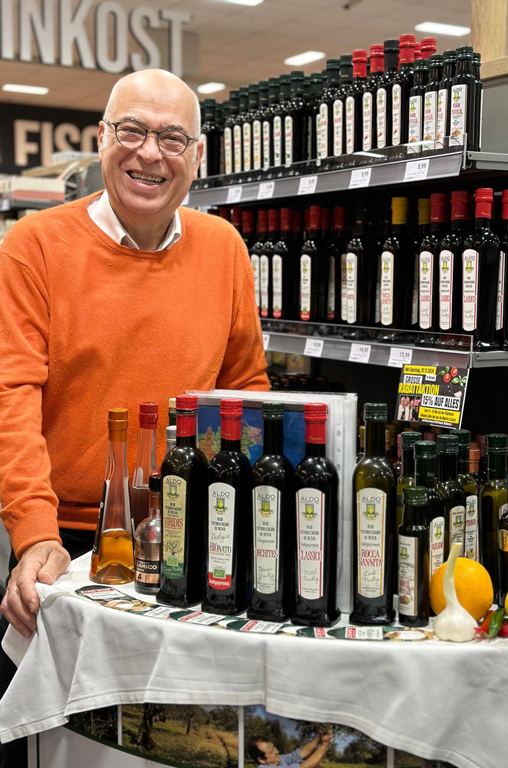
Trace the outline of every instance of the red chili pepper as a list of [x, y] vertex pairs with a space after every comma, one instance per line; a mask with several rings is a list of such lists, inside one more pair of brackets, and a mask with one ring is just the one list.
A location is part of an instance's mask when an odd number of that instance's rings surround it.
[[452, 367], [451, 372], [450, 371], [452, 379], [453, 378], [456, 377], [458, 373], [458, 369], [456, 367]]
[[[499, 634], [503, 624], [504, 614], [504, 608], [500, 608], [495, 611], [492, 611], [486, 616], [481, 628], [476, 628], [475, 630], [481, 637], [488, 638], [497, 636]], [[484, 629], [484, 625], [488, 618], [488, 623], [486, 629]]]

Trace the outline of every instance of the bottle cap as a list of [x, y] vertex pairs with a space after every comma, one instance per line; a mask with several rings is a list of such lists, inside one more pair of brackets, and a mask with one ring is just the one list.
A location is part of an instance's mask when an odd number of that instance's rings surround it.
[[340, 59], [330, 59], [326, 61], [326, 70], [335, 70], [340, 69]]
[[404, 197], [393, 197], [391, 202], [392, 216], [392, 223], [395, 225], [401, 225], [407, 223], [408, 215], [408, 209], [409, 203], [408, 198]]
[[416, 59], [414, 63], [414, 71], [428, 71], [429, 69], [429, 63], [427, 59]]
[[464, 447], [470, 448], [471, 440], [471, 431], [464, 429], [456, 429], [458, 430], [453, 430], [451, 434], [457, 436], [459, 443], [459, 447], [463, 448]]
[[416, 486], [405, 486], [403, 490], [403, 504], [411, 506], [422, 506], [426, 504], [427, 500], [427, 492], [424, 487]]
[[231, 220], [230, 219], [230, 210], [229, 206], [220, 206], [219, 209], [219, 216], [227, 221]]
[[458, 454], [459, 446], [459, 441], [457, 435], [437, 435], [437, 452], [440, 454]]
[[243, 402], [241, 399], [233, 398], [226, 398], [220, 400], [220, 413], [221, 417], [232, 418], [240, 418], [243, 414]]
[[469, 219], [470, 199], [469, 193], [465, 191], [453, 191], [451, 194], [451, 220], [465, 220]]
[[440, 54], [432, 54], [429, 58], [429, 63], [431, 67], [434, 66], [442, 66], [444, 62], [443, 56]]
[[285, 413], [285, 408], [284, 403], [280, 402], [263, 402], [262, 407], [262, 416], [264, 420], [283, 420]]
[[386, 422], [388, 414], [388, 408], [387, 404], [381, 403], [366, 403], [364, 407], [364, 421]]
[[416, 39], [415, 35], [411, 34], [402, 34], [399, 38], [399, 45], [405, 44], [406, 45], [415, 45], [416, 41]]
[[422, 58], [420, 43], [415, 42], [414, 51], [414, 57], [415, 61], [421, 60]]
[[430, 223], [430, 198], [418, 198], [418, 225], [426, 225]]
[[488, 202], [493, 202], [493, 188], [478, 188], [475, 193], [475, 199]]
[[161, 489], [161, 480], [160, 475], [156, 470], [150, 474], [149, 479], [149, 491], [153, 493], [160, 493]]
[[[253, 234], [254, 230], [254, 210], [241, 210], [241, 223], [242, 233], [245, 235], [249, 234]], [[232, 222], [236, 227], [234, 215], [235, 216], [236, 207], [233, 210], [233, 220]]]
[[268, 228], [269, 232], [279, 232], [280, 226], [279, 209], [269, 209], [268, 214]]
[[448, 219], [448, 195], [444, 193], [434, 193], [430, 195], [431, 217], [431, 222], [446, 222]]
[[372, 45], [370, 48], [370, 73], [373, 74], [377, 72], [384, 72], [384, 49], [383, 45]]
[[411, 450], [416, 443], [422, 440], [422, 433], [406, 431], [401, 433], [401, 446], [402, 450]]
[[321, 229], [322, 211], [321, 206], [310, 206], [309, 211], [309, 229], [316, 230]]
[[330, 227], [330, 216], [331, 212], [329, 208], [324, 207], [322, 210], [322, 223], [321, 227], [323, 231], [328, 231]]
[[367, 51], [365, 50], [355, 50], [352, 55], [352, 59], [353, 63], [358, 62], [367, 62]]
[[493, 192], [493, 188], [481, 188], [476, 190], [475, 195], [475, 218], [491, 218], [492, 212]]
[[181, 395], [176, 397], [176, 408], [177, 412], [180, 411], [188, 412], [191, 411], [197, 413], [198, 400], [197, 396], [193, 395]]
[[118, 408], [109, 409], [108, 414], [108, 432], [110, 441], [119, 442], [124, 442], [127, 440], [128, 418], [128, 409], [120, 407]]
[[414, 443], [414, 450], [415, 458], [431, 458], [435, 459], [436, 455], [436, 442], [429, 440], [422, 440]]
[[258, 209], [257, 228], [258, 233], [263, 233], [263, 234], [267, 232], [268, 222], [268, 213], [266, 209]]
[[305, 403], [304, 408], [304, 420], [307, 422], [326, 422], [327, 418], [327, 405], [323, 403]]
[[454, 61], [456, 58], [456, 51], [457, 50], [453, 49], [452, 50], [448, 50], [444, 51], [443, 55], [444, 59], [449, 61], [452, 60]]
[[501, 215], [503, 220], [504, 220], [508, 219], [508, 190], [504, 190], [502, 193], [502, 213]]
[[172, 440], [176, 440], [176, 425], [170, 425], [165, 428], [165, 433], [166, 441]]
[[428, 59], [431, 54], [435, 54], [437, 49], [437, 42], [436, 38], [428, 37], [430, 38], [421, 38], [420, 43], [421, 50], [423, 57]]
[[[478, 443], [471, 443], [471, 448], [469, 452], [470, 472], [478, 472], [481, 455], [481, 452]], [[476, 445], [478, 447], [472, 447]]]
[[140, 404], [139, 409], [139, 426], [142, 427], [154, 428], [157, 426], [158, 418], [158, 403], [145, 402]]
[[487, 453], [508, 453], [508, 435], [501, 433], [493, 433], [486, 436], [486, 443]]
[[384, 51], [385, 53], [394, 52], [398, 52], [399, 50], [399, 40], [394, 39], [384, 40]]
[[347, 214], [347, 209], [343, 206], [336, 206], [334, 209], [334, 230], [346, 230]]
[[280, 227], [281, 231], [291, 231], [292, 227], [292, 209], [288, 208], [281, 208], [280, 213]]

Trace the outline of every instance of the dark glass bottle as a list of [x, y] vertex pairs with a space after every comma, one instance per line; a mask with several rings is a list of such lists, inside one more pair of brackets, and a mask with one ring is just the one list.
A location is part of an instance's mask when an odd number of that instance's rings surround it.
[[450, 117], [451, 89], [453, 80], [455, 75], [456, 53], [454, 50], [444, 51], [443, 58], [443, 72], [442, 79], [439, 85], [438, 93], [437, 112], [436, 141], [436, 149], [448, 148], [447, 140], [450, 136]]
[[246, 86], [239, 89], [239, 107], [238, 112], [235, 117], [235, 121], [233, 125], [233, 146], [234, 168], [234, 173], [241, 173], [244, 169], [243, 146], [243, 123], [248, 113], [248, 104], [249, 90]]
[[287, 103], [290, 98], [290, 93], [291, 85], [288, 77], [281, 77], [279, 80], [279, 102], [274, 106], [273, 116], [273, 154], [274, 160], [273, 164], [275, 168], [279, 168], [284, 165], [285, 159], [285, 119], [287, 107]]
[[419, 272], [420, 250], [422, 241], [429, 236], [430, 230], [430, 198], [418, 198], [418, 218], [417, 237], [415, 241], [415, 261], [413, 273], [413, 291], [412, 296], [411, 327], [414, 330], [418, 330], [419, 314]]
[[471, 431], [463, 429], [452, 430], [452, 434], [457, 436], [459, 441], [458, 472], [457, 479], [466, 494], [466, 505], [465, 528], [464, 556], [469, 559], [479, 561], [478, 510], [478, 486], [469, 469], [469, 458], [471, 443]]
[[201, 133], [200, 138], [203, 143], [203, 153], [200, 165], [200, 175], [203, 179], [219, 174], [220, 154], [220, 129], [215, 120], [216, 104], [214, 99], [206, 99], [204, 103], [204, 122], [201, 127]]
[[347, 219], [347, 209], [342, 206], [336, 206], [333, 210], [333, 221], [331, 241], [329, 248], [331, 265], [335, 267], [334, 293], [335, 300], [334, 317], [336, 322], [347, 322], [347, 287], [346, 283], [347, 275], [346, 267], [347, 245], [349, 237]]
[[197, 396], [183, 395], [176, 398], [177, 418], [177, 443], [174, 449], [166, 455], [161, 466], [162, 524], [161, 588], [156, 599], [161, 602], [184, 607], [201, 602], [205, 594], [205, 551], [208, 498], [208, 462], [204, 454], [196, 445]]
[[467, 150], [478, 150], [478, 139], [476, 133], [476, 83], [473, 68], [473, 55], [471, 50], [457, 49], [456, 72], [452, 82], [451, 93], [450, 118], [450, 146], [462, 146], [467, 142]]
[[[250, 209], [241, 210], [241, 231], [244, 242], [249, 253], [255, 241], [254, 218], [254, 210]], [[239, 207], [238, 210], [240, 212]]]
[[496, 315], [496, 330], [498, 338], [502, 336], [504, 349], [508, 349], [508, 275], [506, 254], [508, 253], [508, 190], [504, 190], [502, 194], [502, 211], [500, 259], [499, 269], [498, 292], [497, 310]]
[[458, 438], [454, 435], [437, 435], [437, 487], [443, 498], [445, 518], [445, 558], [447, 558], [453, 543], [461, 543], [460, 557], [464, 555], [465, 501], [466, 495], [457, 478], [458, 474]]
[[224, 131], [224, 174], [229, 175], [235, 172], [235, 153], [233, 133], [233, 127], [237, 119], [239, 108], [239, 92], [235, 90], [230, 91], [229, 108], [229, 114], [225, 120]]
[[482, 130], [483, 108], [483, 85], [480, 74], [481, 64], [481, 54], [479, 53], [473, 52], [473, 73], [475, 77], [476, 97], [476, 128], [477, 144], [478, 150], [481, 150], [482, 142]]
[[252, 543], [252, 498], [253, 478], [249, 459], [242, 452], [241, 448], [243, 403], [240, 399], [221, 399], [221, 449], [210, 462], [208, 497], [207, 558], [207, 584], [203, 610], [228, 615], [235, 615], [246, 610], [250, 599]]
[[[439, 248], [439, 259], [437, 267], [438, 272], [437, 276], [439, 293], [438, 306], [438, 329], [448, 334], [460, 334], [462, 322], [462, 260], [463, 244], [469, 222], [470, 196], [468, 192], [462, 191], [453, 191], [451, 195], [451, 219], [450, 232], [442, 238]], [[441, 336], [438, 343], [444, 346], [455, 346], [457, 342], [453, 335]]]
[[[412, 312], [412, 292], [406, 288], [413, 285], [412, 272], [414, 268], [414, 261], [410, 255], [411, 251], [408, 222], [408, 199], [404, 197], [394, 197], [392, 201], [392, 228], [390, 237], [383, 244], [380, 263], [380, 284], [381, 326], [386, 329], [405, 329], [410, 327]], [[381, 336], [382, 340], [391, 341], [394, 335], [390, 332]]]
[[[261, 314], [261, 283], [260, 260], [267, 237], [268, 229], [268, 211], [265, 209], [258, 209], [257, 222], [257, 239], [250, 249], [249, 253], [254, 275], [255, 297], [256, 305]], [[266, 273], [264, 277], [266, 285], [266, 290], [268, 290], [268, 276]]]
[[357, 50], [353, 52], [353, 81], [347, 92], [347, 96], [345, 102], [345, 124], [346, 128], [345, 153], [350, 154], [354, 152], [362, 150], [363, 142], [363, 93], [367, 77], [367, 51], [363, 50]]
[[402, 626], [419, 627], [426, 626], [429, 622], [430, 609], [429, 602], [429, 544], [428, 505], [426, 488], [419, 486], [404, 488], [404, 520], [398, 529], [398, 586], [399, 622]]
[[399, 70], [394, 76], [392, 90], [392, 137], [391, 144], [394, 146], [407, 143], [408, 135], [409, 97], [410, 91], [413, 85], [413, 67], [415, 52], [415, 36], [409, 34], [400, 36], [399, 44], [400, 56]]
[[400, 474], [397, 481], [397, 501], [396, 528], [397, 532], [403, 521], [402, 517], [403, 511], [403, 495], [404, 489], [408, 486], [415, 485], [415, 464], [414, 447], [415, 443], [422, 441], [422, 434], [415, 432], [402, 432], [400, 436], [401, 438], [401, 467]]
[[337, 599], [338, 520], [339, 515], [338, 502], [339, 481], [336, 467], [326, 455], [326, 435], [327, 405], [320, 403], [312, 403], [304, 405], [304, 415], [306, 426], [306, 439], [305, 456], [295, 469], [297, 524], [297, 567], [296, 606], [292, 619], [294, 623], [309, 626], [331, 626], [340, 615]]
[[399, 40], [386, 40], [384, 43], [384, 62], [385, 66], [383, 78], [379, 78], [376, 95], [377, 133], [377, 147], [381, 149], [391, 145], [392, 141], [392, 92], [393, 82], [398, 69]]
[[429, 66], [428, 61], [423, 59], [414, 62], [414, 68], [413, 85], [410, 89], [407, 140], [408, 142], [407, 155], [420, 153], [422, 148], [425, 94], [428, 82], [429, 74]]
[[229, 113], [229, 102], [225, 102], [216, 104], [215, 111], [215, 120], [217, 127], [219, 139], [218, 146], [218, 158], [217, 163], [219, 175], [223, 176], [225, 171], [224, 150], [224, 123]]
[[297, 312], [295, 287], [299, 280], [298, 267], [298, 258], [295, 249], [295, 237], [292, 225], [292, 210], [288, 208], [280, 208], [280, 235], [274, 246], [272, 258], [272, 316], [276, 319], [296, 319]]
[[[438, 330], [439, 324], [439, 273], [437, 266], [440, 247], [440, 240], [448, 229], [448, 195], [443, 193], [433, 193], [430, 197], [430, 233], [425, 236], [420, 244], [419, 255], [418, 282], [418, 300], [419, 312], [418, 325], [419, 329], [429, 332]], [[422, 345], [428, 345], [434, 342], [436, 338], [426, 335], [421, 338]]]
[[436, 147], [438, 103], [438, 93], [442, 79], [443, 65], [443, 56], [435, 54], [428, 59], [430, 68], [429, 75], [429, 81], [425, 90], [423, 112], [423, 143], [422, 147], [423, 151], [434, 151]]
[[338, 97], [340, 89], [340, 61], [335, 59], [327, 61], [324, 73], [326, 79], [324, 85], [317, 115], [318, 126], [317, 143], [317, 158], [322, 161], [328, 156], [339, 155], [343, 152], [342, 142], [343, 136], [343, 103]]
[[273, 121], [275, 111], [279, 98], [279, 82], [278, 78], [270, 78], [268, 82], [269, 83], [268, 98], [268, 105], [263, 116], [262, 127], [262, 155], [263, 159], [262, 164], [263, 170], [267, 170], [274, 165]]
[[316, 160], [318, 157], [318, 151], [320, 131], [320, 106], [323, 87], [323, 79], [321, 73], [313, 73], [310, 78], [311, 94], [308, 110], [309, 117], [308, 140], [309, 154], [308, 159]]
[[488, 479], [481, 489], [479, 498], [480, 546], [482, 564], [487, 570], [492, 580], [494, 591], [494, 603], [499, 603], [500, 592], [499, 575], [499, 550], [497, 536], [499, 521], [508, 510], [507, 472], [508, 438], [507, 434], [487, 434], [487, 469]]
[[366, 403], [363, 411], [366, 429], [365, 456], [357, 465], [353, 474], [353, 592], [354, 608], [350, 618], [352, 624], [389, 624], [394, 620], [393, 601], [396, 567], [394, 562], [395, 552], [396, 486], [393, 468], [385, 454], [385, 426], [387, 418], [387, 404]]
[[377, 261], [373, 248], [372, 238], [370, 237], [367, 212], [364, 203], [357, 203], [353, 237], [347, 245], [346, 266], [346, 322], [350, 325], [367, 326], [373, 324], [375, 313], [375, 300]]
[[292, 73], [290, 78], [291, 90], [290, 98], [287, 103], [286, 108], [286, 113], [284, 119], [284, 128], [285, 138], [284, 142], [285, 152], [285, 166], [290, 167], [295, 163], [301, 162], [306, 159], [307, 143], [307, 122], [306, 107], [304, 99], [304, 77], [303, 73]]
[[362, 139], [362, 147], [363, 151], [368, 151], [377, 147], [377, 102], [376, 97], [378, 85], [383, 78], [384, 74], [384, 49], [382, 45], [373, 45], [370, 49], [370, 76], [365, 84], [362, 99], [363, 120]]
[[268, 109], [268, 81], [260, 81], [258, 89], [258, 102], [256, 107], [252, 106], [252, 166], [254, 171], [261, 171], [263, 164], [263, 130], [262, 126], [264, 117]]
[[284, 403], [263, 403], [263, 454], [255, 463], [253, 469], [254, 487], [253, 492], [254, 520], [252, 601], [248, 611], [249, 618], [276, 621], [287, 621], [293, 614], [295, 602], [294, 586], [296, 555], [296, 520], [294, 470], [292, 464], [283, 454]]
[[437, 488], [436, 473], [436, 443], [432, 441], [420, 441], [414, 445], [415, 463], [415, 482], [417, 486], [425, 487], [427, 494], [427, 521], [429, 528], [429, 580], [445, 560], [445, 535], [446, 531], [444, 502], [443, 497]]
[[242, 127], [243, 155], [243, 172], [251, 172], [253, 169], [253, 125], [255, 117], [258, 111], [259, 101], [259, 90], [258, 86], [253, 84], [249, 86], [248, 93], [248, 109], [244, 116]]
[[273, 296], [272, 277], [272, 261], [274, 248], [275, 244], [279, 238], [280, 222], [278, 209], [268, 209], [268, 235], [262, 246], [260, 253], [260, 288], [261, 310], [261, 317], [265, 318], [272, 317], [272, 300]]
[[462, 257], [462, 332], [473, 334], [474, 348], [479, 350], [497, 349], [499, 345], [496, 339], [496, 315], [500, 254], [500, 245], [498, 236], [490, 230], [492, 213], [493, 189], [477, 189], [475, 196], [475, 231], [465, 239]]
[[300, 259], [300, 321], [324, 322], [326, 318], [327, 283], [329, 272], [329, 255], [323, 244], [322, 217], [322, 208], [318, 206], [311, 206], [309, 213], [309, 224]]

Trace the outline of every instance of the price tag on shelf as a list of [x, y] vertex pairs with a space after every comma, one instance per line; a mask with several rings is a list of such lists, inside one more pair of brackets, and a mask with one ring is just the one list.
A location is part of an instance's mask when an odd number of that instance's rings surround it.
[[407, 365], [411, 364], [413, 351], [412, 349], [404, 348], [392, 347], [390, 350], [390, 356], [388, 364], [389, 367], [396, 367], [400, 368], [404, 365], [407, 364]]
[[352, 189], [364, 187], [368, 187], [370, 183], [372, 169], [370, 167], [357, 169], [352, 170], [351, 175], [349, 186], [349, 189]]
[[274, 193], [275, 185], [275, 181], [271, 181], [265, 182], [260, 183], [258, 193], [257, 199], [259, 200], [272, 198]]
[[317, 357], [321, 357], [323, 349], [324, 344], [324, 340], [315, 338], [307, 338], [305, 344], [304, 355], [308, 356]]
[[239, 203], [241, 199], [242, 191], [242, 186], [233, 186], [228, 189], [227, 203]]
[[264, 333], [262, 334], [263, 344], [263, 348], [265, 351], [268, 350], [270, 338], [270, 334], [266, 333]]
[[422, 160], [410, 161], [406, 163], [404, 182], [411, 182], [426, 179], [428, 174], [429, 164], [429, 159], [424, 159]]
[[368, 363], [370, 358], [371, 350], [371, 345], [367, 344], [352, 343], [349, 357], [349, 361], [351, 362]]
[[300, 178], [299, 182], [298, 195], [313, 194], [315, 191], [317, 183], [317, 176], [305, 176]]

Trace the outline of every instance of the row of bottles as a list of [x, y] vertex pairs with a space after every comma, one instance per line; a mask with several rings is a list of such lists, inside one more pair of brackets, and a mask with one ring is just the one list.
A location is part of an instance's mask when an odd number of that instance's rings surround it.
[[369, 57], [365, 49], [327, 61], [326, 69], [309, 77], [297, 71], [231, 91], [229, 100], [220, 104], [209, 98], [202, 103], [202, 124], [200, 137], [205, 147], [200, 169], [201, 178], [222, 174], [265, 171], [290, 166], [297, 162], [314, 160], [326, 170], [327, 159], [357, 152], [408, 144], [408, 152], [435, 151], [451, 146], [467, 144], [468, 149], [480, 149], [483, 88], [480, 76], [480, 56], [468, 45], [436, 55], [436, 39], [426, 37], [418, 47], [414, 34], [405, 34], [398, 40], [388, 40], [382, 45], [371, 45]]

